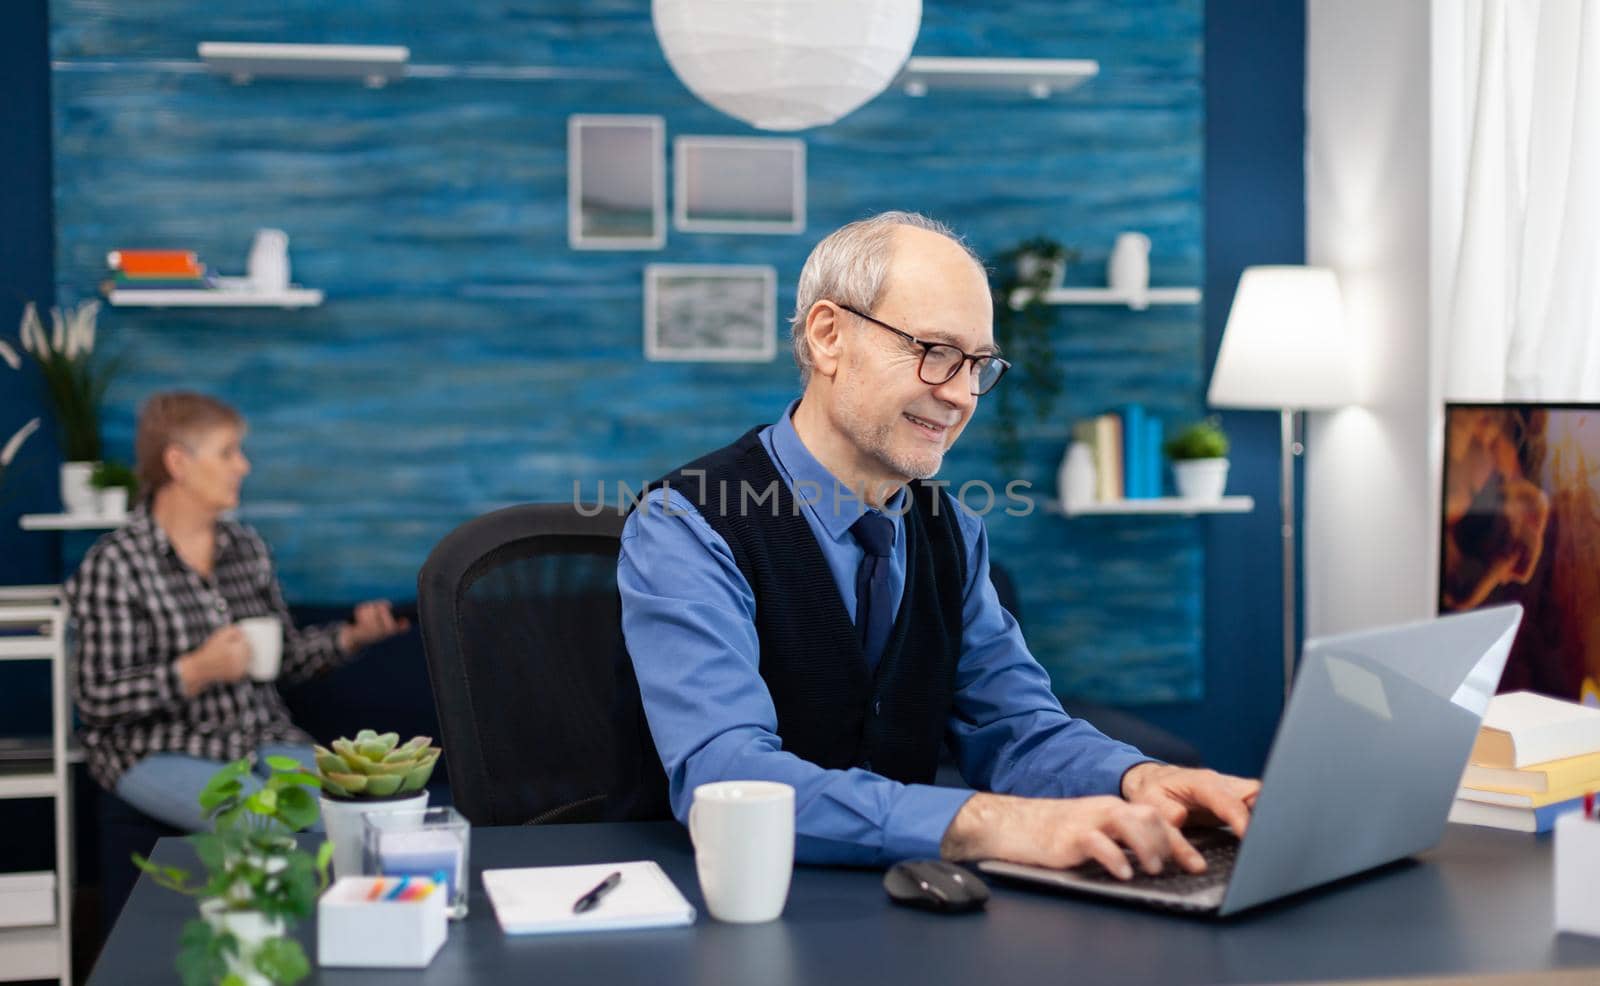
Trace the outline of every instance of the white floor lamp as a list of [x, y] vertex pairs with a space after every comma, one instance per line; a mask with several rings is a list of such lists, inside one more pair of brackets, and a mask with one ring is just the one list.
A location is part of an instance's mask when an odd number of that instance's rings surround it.
[[1208, 392], [1208, 404], [1220, 408], [1279, 410], [1280, 415], [1283, 594], [1283, 660], [1285, 702], [1292, 682], [1296, 657], [1295, 502], [1294, 458], [1304, 451], [1298, 436], [1302, 411], [1339, 408], [1356, 402], [1355, 370], [1336, 276], [1332, 270], [1300, 266], [1258, 266], [1245, 268], [1236, 291]]

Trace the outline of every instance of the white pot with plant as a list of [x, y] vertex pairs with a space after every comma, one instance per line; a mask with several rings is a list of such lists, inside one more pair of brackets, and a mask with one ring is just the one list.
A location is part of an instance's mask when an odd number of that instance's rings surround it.
[[89, 483], [95, 464], [101, 457], [100, 412], [106, 388], [114, 371], [112, 364], [95, 358], [96, 322], [100, 304], [92, 300], [81, 303], [65, 315], [60, 308], [51, 308], [52, 328], [47, 334], [33, 302], [25, 305], [20, 330], [22, 346], [39, 364], [58, 423], [63, 456], [60, 476], [62, 507], [69, 514], [97, 514], [99, 498]]
[[1224, 495], [1229, 464], [1229, 440], [1215, 417], [1188, 425], [1165, 444], [1164, 450], [1172, 462], [1175, 481], [1180, 496], [1190, 500], [1210, 502], [1220, 500]]
[[432, 737], [418, 736], [401, 746], [397, 733], [378, 734], [372, 729], [361, 730], [354, 739], [338, 738], [327, 748], [316, 746], [316, 761], [322, 789], [321, 808], [325, 828], [334, 847], [333, 861], [335, 877], [362, 873], [363, 818], [368, 812], [427, 808], [429, 794], [425, 786], [442, 750], [432, 745]]
[[118, 520], [124, 517], [136, 488], [136, 479], [132, 469], [123, 463], [109, 460], [97, 464], [90, 477], [90, 483], [97, 495], [96, 510], [103, 519]]
[[190, 873], [178, 867], [159, 865], [136, 854], [133, 861], [161, 886], [200, 898], [200, 917], [185, 924], [176, 966], [184, 986], [206, 986], [220, 982], [259, 986], [289, 986], [308, 976], [311, 967], [301, 945], [287, 934], [293, 923], [310, 915], [327, 884], [332, 845], [322, 841], [315, 855], [301, 848], [292, 834], [317, 819], [317, 801], [311, 792], [320, 782], [291, 757], [267, 757], [271, 773], [260, 789], [245, 794], [245, 780], [251, 773], [248, 759], [228, 763], [212, 777], [198, 799], [215, 825], [213, 832], [189, 837], [205, 869], [203, 882], [190, 883]]

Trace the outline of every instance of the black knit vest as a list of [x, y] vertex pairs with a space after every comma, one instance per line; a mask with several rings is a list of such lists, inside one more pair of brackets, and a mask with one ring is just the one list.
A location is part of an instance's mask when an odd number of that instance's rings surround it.
[[[966, 554], [953, 500], [938, 489], [912, 481], [905, 514], [906, 582], [899, 611], [875, 673], [870, 672], [859, 638], [810, 526], [760, 441], [757, 427], [733, 444], [690, 463], [646, 488], [670, 487], [694, 504], [713, 530], [726, 541], [755, 598], [761, 674], [774, 701], [782, 749], [825, 768], [859, 767], [907, 783], [931, 783], [952, 704], [961, 643]], [[644, 717], [632, 661], [624, 643], [618, 648], [616, 706], [618, 764], [609, 816], [630, 819], [671, 817], [666, 777]], [[833, 509], [832, 491], [822, 491], [818, 509]], [[677, 655], [650, 655], [651, 660], [683, 659]]]

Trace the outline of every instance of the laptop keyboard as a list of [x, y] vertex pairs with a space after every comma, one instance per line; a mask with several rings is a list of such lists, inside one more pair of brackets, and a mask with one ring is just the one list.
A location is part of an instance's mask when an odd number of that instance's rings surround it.
[[1135, 875], [1129, 880], [1119, 880], [1096, 861], [1084, 864], [1069, 871], [1081, 878], [1115, 885], [1134, 890], [1149, 890], [1181, 895], [1194, 895], [1228, 883], [1237, 857], [1240, 841], [1230, 833], [1219, 829], [1205, 829], [1184, 834], [1206, 860], [1207, 868], [1203, 873], [1193, 874], [1170, 863], [1160, 874], [1145, 874], [1134, 854], [1128, 853]]

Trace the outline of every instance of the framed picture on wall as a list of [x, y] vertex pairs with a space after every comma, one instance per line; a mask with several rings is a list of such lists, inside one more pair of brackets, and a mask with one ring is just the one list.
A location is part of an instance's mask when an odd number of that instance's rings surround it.
[[674, 141], [675, 200], [674, 225], [681, 231], [784, 234], [804, 232], [806, 222], [806, 173], [804, 140], [786, 138], [705, 137], [685, 136]]
[[572, 115], [568, 122], [568, 229], [570, 246], [576, 249], [659, 249], [665, 244], [666, 234], [664, 120], [657, 116], [605, 115]]
[[776, 273], [774, 267], [761, 265], [686, 265], [654, 264], [646, 266], [644, 292], [644, 345], [646, 358], [657, 361], [771, 362], [776, 354]]

